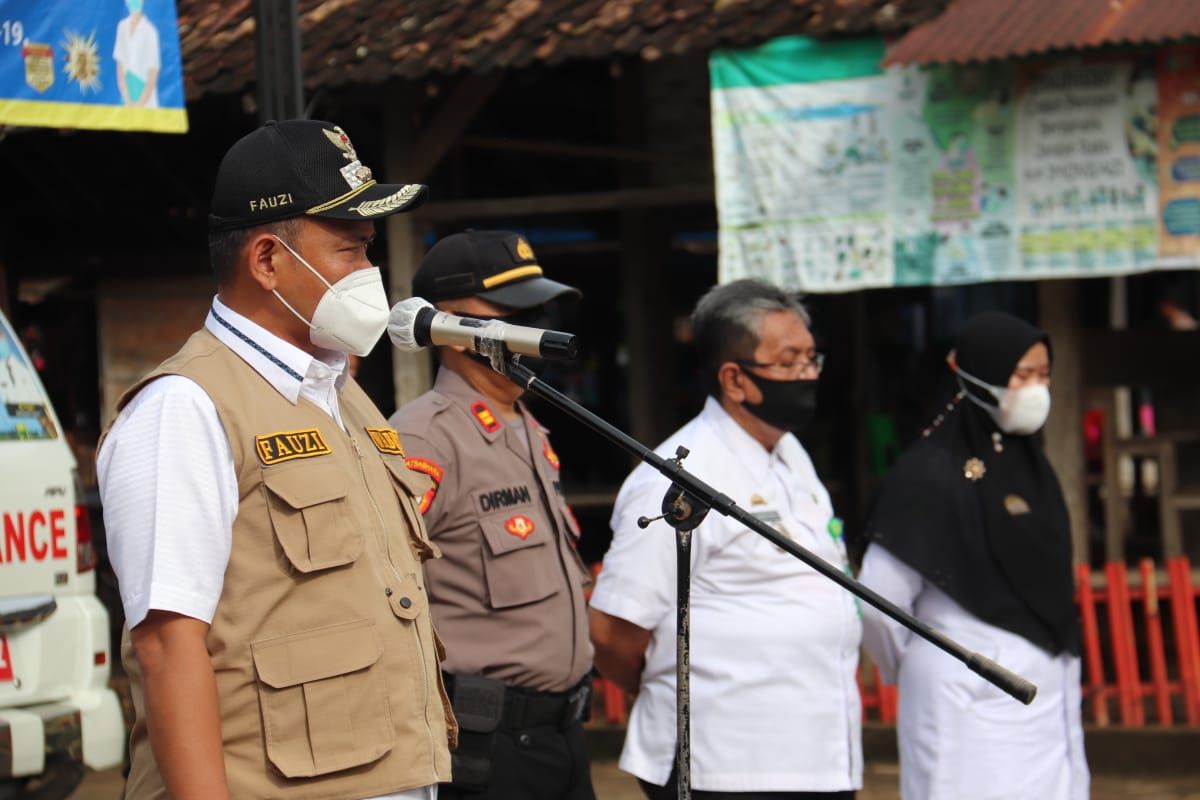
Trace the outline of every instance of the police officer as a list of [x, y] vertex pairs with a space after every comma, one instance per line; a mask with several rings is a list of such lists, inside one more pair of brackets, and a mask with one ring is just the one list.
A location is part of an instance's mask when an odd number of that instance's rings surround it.
[[218, 289], [203, 328], [120, 399], [118, 416], [99, 447], [98, 469], [110, 555], [117, 575], [127, 624], [122, 648], [135, 708], [125, 798], [364, 798], [430, 800], [450, 773], [449, 751], [456, 731], [438, 666], [438, 642], [431, 625], [420, 561], [432, 554], [416, 504], [431, 484], [405, 466], [401, 442], [366, 395], [346, 373], [348, 354], [367, 354], [387, 326], [388, 306], [380, 274], [367, 258], [375, 218], [415, 207], [426, 193], [424, 186], [377, 184], [341, 128], [323, 121], [297, 120], [266, 124], [235, 143], [218, 168], [209, 246]]
[[[520, 402], [522, 390], [480, 358], [457, 347], [439, 347], [440, 366], [433, 389], [395, 412], [390, 421], [403, 438], [409, 468], [426, 474], [436, 484], [420, 501], [425, 523], [443, 558], [426, 564], [428, 589], [435, 622], [446, 644], [447, 683], [462, 730], [460, 745], [453, 757], [453, 783], [441, 790], [441, 798], [494, 798], [498, 800], [572, 800], [594, 798], [581, 721], [589, 700], [592, 659], [583, 589], [591, 579], [576, 549], [579, 528], [564, 498], [559, 477], [560, 463], [544, 429]], [[519, 235], [503, 231], [471, 231], [446, 237], [430, 250], [414, 277], [413, 293], [454, 314], [543, 328], [547, 303], [579, 291], [545, 278], [529, 244]]]

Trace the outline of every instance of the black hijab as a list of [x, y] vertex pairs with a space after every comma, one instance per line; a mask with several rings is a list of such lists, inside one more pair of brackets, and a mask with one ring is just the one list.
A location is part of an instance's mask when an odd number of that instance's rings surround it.
[[[910, 566], [978, 618], [1019, 635], [1050, 653], [1080, 653], [1080, 636], [1074, 596], [1069, 519], [1060, 486], [1042, 449], [1040, 436], [1003, 435], [985, 410], [963, 395], [964, 391], [988, 406], [997, 406], [994, 396], [964, 380], [960, 391], [931, 429], [901, 457], [885, 479], [873, 505], [866, 531], [868, 538]], [[1004, 388], [1023, 354], [1038, 341], [1050, 345], [1046, 333], [1011, 315], [990, 311], [971, 318], [956, 342], [956, 366], [985, 383]]]

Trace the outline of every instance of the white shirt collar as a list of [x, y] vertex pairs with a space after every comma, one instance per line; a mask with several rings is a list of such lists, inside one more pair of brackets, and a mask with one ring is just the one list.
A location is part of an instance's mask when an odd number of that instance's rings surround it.
[[291, 403], [296, 404], [301, 396], [302, 387], [306, 383], [314, 387], [323, 383], [330, 383], [336, 391], [344, 386], [347, 376], [348, 357], [343, 354], [322, 349], [314, 356], [298, 348], [223, 304], [218, 297], [214, 297], [210, 312], [205, 322], [205, 328], [252, 367]]
[[[700, 416], [708, 426], [716, 432], [718, 440], [731, 452], [736, 462], [747, 470], [754, 479], [759, 480], [766, 476], [779, 449], [778, 444], [774, 451], [769, 451], [743, 428], [723, 407], [717, 399], [708, 396]], [[780, 443], [789, 438], [795, 439], [791, 434], [785, 434]]]

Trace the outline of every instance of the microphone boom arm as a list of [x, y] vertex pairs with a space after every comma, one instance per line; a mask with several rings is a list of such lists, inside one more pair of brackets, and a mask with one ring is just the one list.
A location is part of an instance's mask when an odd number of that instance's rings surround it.
[[505, 362], [503, 373], [513, 382], [571, 416], [598, 434], [650, 465], [676, 485], [692, 500], [738, 522], [769, 541], [958, 660], [990, 683], [1024, 704], [1029, 705], [1037, 694], [1037, 687], [1031, 682], [981, 654], [972, 651], [912, 615], [758, 519], [737, 505], [733, 499], [705, 483], [682, 467], [679, 459], [666, 459], [542, 381], [517, 359]]

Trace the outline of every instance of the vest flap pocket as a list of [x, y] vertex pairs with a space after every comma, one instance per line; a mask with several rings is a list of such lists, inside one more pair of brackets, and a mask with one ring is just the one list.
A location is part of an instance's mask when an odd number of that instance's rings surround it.
[[374, 762], [392, 749], [396, 739], [382, 659], [383, 644], [373, 620], [365, 619], [252, 643], [251, 647], [256, 671], [267, 755], [274, 768], [287, 778], [314, 777]]
[[489, 604], [496, 609], [513, 607], [535, 602], [556, 594], [563, 586], [558, 557], [553, 548], [546, 546], [553, 534], [545, 520], [521, 514], [513, 515], [501, 515], [481, 520], [480, 524], [487, 542], [483, 557]]
[[299, 571], [306, 573], [349, 564], [357, 559], [364, 547], [363, 532], [354, 524], [347, 498], [348, 486], [346, 477], [334, 463], [316, 463], [312, 460], [298, 460], [263, 469], [263, 480], [268, 490], [269, 512], [276, 537], [289, 562]]
[[315, 505], [345, 498], [348, 490], [345, 477], [338, 465], [331, 463], [316, 463], [300, 461], [263, 470], [263, 479], [268, 489], [292, 508], [299, 510]]
[[257, 642], [251, 645], [256, 669], [261, 681], [274, 688], [283, 688], [363, 669], [375, 663], [382, 653], [382, 642], [372, 620], [362, 620]]

